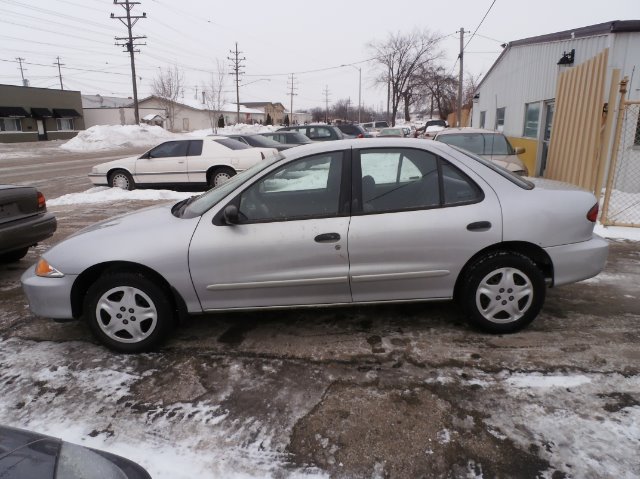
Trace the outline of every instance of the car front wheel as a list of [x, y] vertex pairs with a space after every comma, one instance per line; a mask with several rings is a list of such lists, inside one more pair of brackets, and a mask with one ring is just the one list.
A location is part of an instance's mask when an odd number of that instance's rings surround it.
[[167, 299], [167, 292], [145, 276], [134, 273], [114, 273], [102, 276], [90, 287], [85, 298], [84, 310], [85, 316], [93, 333], [97, 339], [111, 349], [122, 352], [140, 352], [149, 350], [162, 340], [172, 323], [173, 317], [171, 304]]
[[209, 183], [209, 187], [212, 188], [216, 187], [223, 183], [227, 181], [237, 173], [231, 168], [227, 167], [221, 167], [214, 170], [210, 176]]
[[128, 190], [132, 190], [136, 187], [133, 179], [131, 175], [127, 172], [123, 170], [118, 170], [110, 174], [108, 183], [110, 187], [118, 187], [122, 189]]
[[510, 333], [522, 329], [534, 320], [543, 306], [546, 290], [543, 273], [532, 260], [519, 253], [502, 251], [489, 254], [478, 259], [469, 269], [465, 276], [462, 291], [462, 304], [470, 321], [490, 333]]

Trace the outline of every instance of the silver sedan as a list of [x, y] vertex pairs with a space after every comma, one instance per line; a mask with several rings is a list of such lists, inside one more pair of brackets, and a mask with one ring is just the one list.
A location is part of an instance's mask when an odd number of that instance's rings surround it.
[[442, 143], [427, 140], [373, 139], [367, 142], [348, 140], [308, 145], [285, 151], [283, 157], [264, 160], [215, 189], [175, 204], [163, 205], [107, 220], [82, 231], [51, 248], [21, 278], [33, 313], [50, 318], [84, 318], [100, 341], [114, 350], [133, 352], [151, 349], [167, 334], [178, 315], [220, 311], [458, 299], [472, 323], [491, 333], [509, 333], [525, 327], [536, 317], [544, 303], [546, 288], [575, 282], [597, 275], [605, 265], [608, 243], [592, 232], [599, 208], [593, 194], [552, 180], [524, 179], [484, 159]]

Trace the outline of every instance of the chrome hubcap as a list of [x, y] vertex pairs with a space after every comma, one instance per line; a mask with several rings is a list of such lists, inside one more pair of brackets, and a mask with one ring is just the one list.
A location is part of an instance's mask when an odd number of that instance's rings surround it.
[[533, 285], [528, 276], [518, 269], [506, 267], [495, 270], [485, 276], [478, 286], [475, 297], [477, 308], [484, 318], [495, 323], [507, 323], [517, 321], [527, 312], [533, 301]]
[[129, 188], [129, 183], [128, 179], [125, 175], [119, 174], [115, 174], [112, 182], [114, 187], [118, 187], [119, 188], [128, 190]]
[[144, 340], [152, 334], [157, 325], [158, 314], [155, 306], [149, 296], [139, 289], [128, 286], [122, 286], [111, 289], [103, 294], [98, 301], [96, 309], [96, 316], [99, 327], [108, 337], [116, 341], [126, 343], [136, 343]]

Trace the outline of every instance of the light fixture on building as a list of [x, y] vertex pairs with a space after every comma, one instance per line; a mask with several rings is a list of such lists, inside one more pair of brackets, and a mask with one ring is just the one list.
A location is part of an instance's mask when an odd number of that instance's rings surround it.
[[560, 59], [557, 63], [559, 65], [569, 65], [574, 63], [575, 51], [575, 49], [573, 49], [568, 53], [565, 51]]

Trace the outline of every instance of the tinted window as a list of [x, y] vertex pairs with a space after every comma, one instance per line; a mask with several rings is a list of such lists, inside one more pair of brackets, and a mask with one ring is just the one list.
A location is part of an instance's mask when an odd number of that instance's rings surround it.
[[263, 147], [274, 148], [282, 145], [272, 139], [268, 138], [258, 135], [252, 135], [244, 137], [245, 141], [250, 145], [256, 147]]
[[423, 150], [403, 149], [376, 149], [361, 151], [360, 158], [361, 169], [360, 186], [362, 197], [363, 212], [370, 213], [406, 210], [439, 206], [440, 198], [437, 167], [438, 163], [436, 156]]
[[252, 148], [250, 146], [237, 140], [229, 138], [225, 138], [223, 139], [219, 139], [213, 140], [220, 144], [232, 150], [239, 150]]
[[483, 198], [483, 194], [479, 187], [469, 179], [466, 175], [456, 168], [442, 159], [442, 169], [444, 200], [444, 204], [449, 206], [459, 204], [479, 201]]
[[150, 150], [149, 154], [149, 158], [160, 158], [171, 157], [186, 156], [189, 143], [189, 141], [171, 141], [162, 144]]
[[328, 139], [332, 137], [331, 132], [328, 128], [324, 127], [309, 127], [307, 136], [311, 139]]
[[437, 140], [444, 143], [462, 148], [472, 153], [479, 155], [513, 155], [514, 151], [504, 135], [500, 134], [486, 133], [457, 133], [455, 134], [444, 134], [437, 137]]
[[202, 153], [203, 144], [203, 140], [192, 140], [190, 142], [188, 156], [200, 156]]
[[343, 152], [332, 152], [305, 158], [289, 163], [271, 173], [244, 191], [240, 198], [239, 212], [243, 221], [272, 221], [318, 217], [336, 216], [339, 211], [340, 187]]

